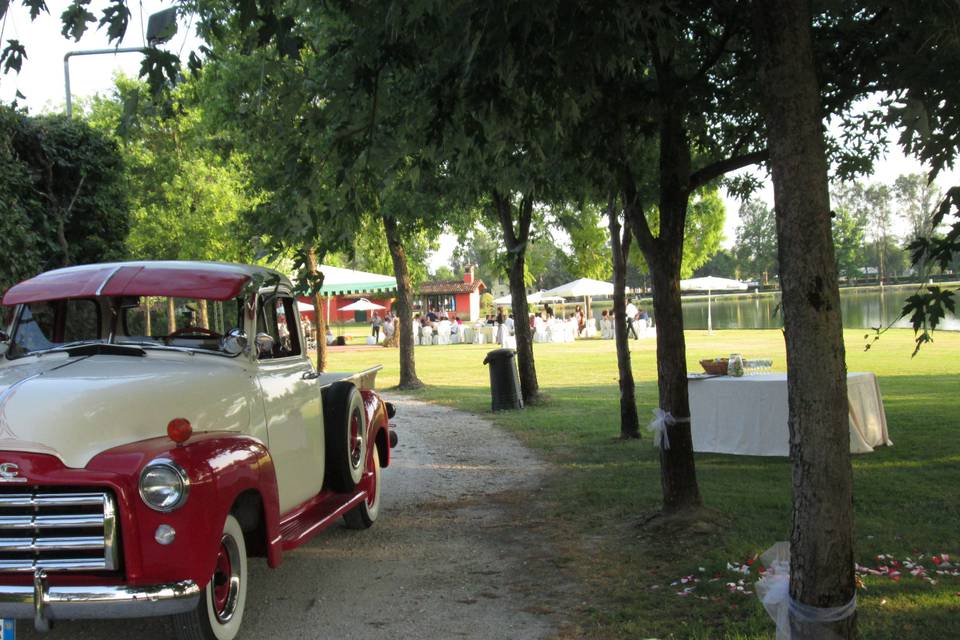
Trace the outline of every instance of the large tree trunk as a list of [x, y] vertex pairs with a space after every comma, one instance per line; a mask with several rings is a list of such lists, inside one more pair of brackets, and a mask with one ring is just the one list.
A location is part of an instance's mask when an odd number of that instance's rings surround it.
[[495, 192], [492, 196], [493, 202], [503, 233], [510, 262], [509, 281], [517, 347], [517, 358], [522, 396], [525, 404], [535, 403], [540, 395], [534, 359], [532, 334], [529, 324], [529, 312], [525, 287], [525, 256], [532, 217], [533, 199], [530, 195], [524, 196], [519, 206], [518, 229], [514, 228], [513, 205], [508, 196]]
[[657, 330], [658, 387], [661, 409], [669, 412], [679, 421], [667, 427], [670, 449], [661, 449], [661, 479], [664, 510], [671, 511], [697, 507], [702, 503], [697, 481], [692, 442], [685, 349], [680, 291], [680, 257], [664, 256], [658, 260], [646, 255], [651, 271], [654, 290], [653, 299]]
[[611, 198], [607, 209], [612, 253], [614, 289], [613, 302], [615, 337], [619, 377], [620, 401], [620, 436], [623, 440], [640, 438], [639, 419], [635, 395], [635, 382], [633, 376], [626, 318], [626, 268], [632, 236], [628, 229], [622, 234], [618, 211], [615, 207], [615, 198]]
[[[786, 0], [778, 3], [756, 3], [756, 33], [764, 52], [764, 80], [770, 159], [774, 186], [788, 371], [789, 418], [794, 509], [791, 537], [790, 596], [799, 603], [816, 607], [838, 607], [849, 603], [855, 594], [854, 571], [852, 481], [845, 358], [838, 286], [831, 230], [828, 179], [819, 89], [811, 43], [809, 4], [808, 0]], [[791, 620], [793, 638], [821, 638], [829, 635], [824, 628]], [[825, 626], [838, 637], [854, 638], [854, 616]]]
[[[319, 269], [319, 262], [314, 245], [309, 245], [306, 254], [308, 272], [314, 280], [317, 287], [312, 297], [314, 309], [314, 328], [316, 336], [317, 352], [317, 369], [324, 372], [327, 367], [327, 358], [328, 352], [326, 338], [326, 331], [327, 325], [323, 305], [323, 299], [318, 287], [322, 285], [323, 272]], [[315, 281], [319, 277], [318, 283]]]
[[402, 389], [415, 389], [423, 386], [416, 373], [414, 351], [415, 344], [413, 330], [412, 303], [412, 288], [407, 259], [395, 218], [384, 214], [383, 222], [397, 282], [397, 296], [396, 305], [399, 322], [400, 379], [398, 387]]
[[[702, 503], [698, 487], [693, 453], [689, 406], [684, 333], [679, 285], [686, 214], [691, 188], [691, 164], [690, 149], [682, 118], [683, 109], [665, 99], [660, 116], [659, 200], [660, 230], [658, 237], [653, 236], [639, 201], [632, 174], [625, 179], [624, 200], [626, 217], [650, 269], [654, 291], [654, 307], [657, 329], [658, 388], [660, 409], [671, 414], [677, 423], [666, 425], [670, 448], [661, 448], [660, 459], [664, 510], [669, 512], [699, 507]], [[670, 78], [665, 78], [660, 81], [666, 92], [671, 92]]]

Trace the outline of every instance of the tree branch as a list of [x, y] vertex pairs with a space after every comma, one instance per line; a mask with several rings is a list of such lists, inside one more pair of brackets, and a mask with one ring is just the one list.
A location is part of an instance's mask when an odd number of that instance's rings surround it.
[[729, 158], [708, 165], [694, 172], [690, 178], [690, 189], [692, 191], [729, 172], [754, 164], [766, 161], [769, 157], [769, 153], [767, 149]]
[[624, 165], [621, 168], [624, 199], [623, 204], [624, 208], [626, 225], [632, 230], [637, 239], [639, 246], [644, 253], [654, 252], [656, 248], [656, 240], [651, 231], [643, 211], [643, 207], [638, 204], [638, 194], [634, 178], [628, 166]]
[[520, 209], [519, 232], [519, 236], [518, 240], [522, 243], [526, 243], [529, 237], [529, 233], [532, 219], [533, 197], [527, 193], [521, 201]]
[[694, 75], [689, 79], [691, 80], [703, 77], [719, 60], [726, 50], [726, 46], [736, 30], [732, 27], [730, 23], [727, 23], [717, 45]]
[[491, 195], [495, 211], [500, 222], [503, 232], [508, 251], [512, 251], [518, 243], [518, 240], [513, 226], [512, 211], [512, 207], [507, 198], [502, 195], [499, 191], [493, 190]]

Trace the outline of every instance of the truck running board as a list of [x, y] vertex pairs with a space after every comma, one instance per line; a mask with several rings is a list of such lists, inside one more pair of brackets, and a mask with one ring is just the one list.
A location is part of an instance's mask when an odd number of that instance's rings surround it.
[[357, 507], [367, 499], [366, 491], [361, 490], [354, 494], [343, 494], [326, 491], [319, 494], [290, 513], [279, 525], [283, 551], [289, 551], [302, 545], [334, 523], [346, 513]]

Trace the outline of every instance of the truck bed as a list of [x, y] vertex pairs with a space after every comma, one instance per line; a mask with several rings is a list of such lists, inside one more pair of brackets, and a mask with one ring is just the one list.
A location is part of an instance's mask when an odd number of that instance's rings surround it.
[[375, 366], [358, 372], [329, 372], [321, 373], [317, 379], [321, 388], [325, 388], [339, 381], [352, 381], [359, 389], [375, 389], [376, 374], [382, 369], [382, 365]]

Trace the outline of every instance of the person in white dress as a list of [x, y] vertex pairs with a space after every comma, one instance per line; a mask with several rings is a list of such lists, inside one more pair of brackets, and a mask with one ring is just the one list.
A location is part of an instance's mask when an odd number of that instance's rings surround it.
[[633, 334], [634, 339], [639, 339], [634, 323], [636, 321], [638, 313], [638, 309], [631, 300], [626, 306], [626, 320], [628, 331]]

